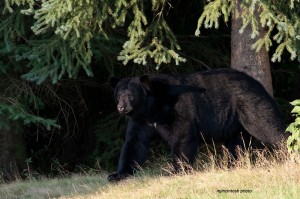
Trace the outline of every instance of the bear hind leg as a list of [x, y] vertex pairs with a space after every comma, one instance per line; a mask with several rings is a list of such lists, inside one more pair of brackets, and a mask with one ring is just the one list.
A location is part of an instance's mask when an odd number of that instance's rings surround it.
[[228, 162], [228, 166], [229, 168], [234, 166], [234, 162], [237, 160], [238, 160], [240, 154], [239, 153], [247, 151], [251, 146], [252, 141], [252, 137], [246, 132], [238, 132], [232, 137], [224, 143], [224, 145], [228, 151], [229, 153]]

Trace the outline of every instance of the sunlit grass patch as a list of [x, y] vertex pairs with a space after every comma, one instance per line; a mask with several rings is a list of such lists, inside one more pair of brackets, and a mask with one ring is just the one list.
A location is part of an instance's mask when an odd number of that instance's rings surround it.
[[[234, 163], [233, 167], [228, 167], [228, 161], [231, 157], [223, 151], [223, 155], [213, 152], [200, 155], [195, 164], [192, 170], [190, 167], [188, 172], [183, 172], [177, 175], [170, 174], [171, 165], [164, 159], [159, 160], [154, 164], [148, 164], [134, 176], [120, 182], [114, 183], [108, 183], [106, 179], [107, 174], [79, 175], [74, 175], [68, 178], [42, 179], [34, 179], [6, 184], [0, 184], [0, 195], [4, 198], [72, 198], [76, 199], [91, 198], [111, 199], [112, 198], [219, 198], [297, 198], [300, 194], [300, 172], [299, 157], [290, 155], [284, 148], [270, 152], [267, 150], [252, 150], [240, 151], [239, 157]], [[184, 164], [182, 168], [186, 168]]]

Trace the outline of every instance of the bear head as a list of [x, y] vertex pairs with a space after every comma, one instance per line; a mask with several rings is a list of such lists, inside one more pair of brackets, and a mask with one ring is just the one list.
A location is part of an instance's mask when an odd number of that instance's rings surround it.
[[114, 98], [117, 104], [117, 109], [119, 113], [130, 116], [150, 114], [151, 110], [155, 105], [155, 98], [152, 91], [151, 86], [151, 81], [149, 76], [145, 75], [141, 77], [136, 77], [124, 79], [120, 79], [112, 77], [110, 80], [110, 83], [114, 90]]

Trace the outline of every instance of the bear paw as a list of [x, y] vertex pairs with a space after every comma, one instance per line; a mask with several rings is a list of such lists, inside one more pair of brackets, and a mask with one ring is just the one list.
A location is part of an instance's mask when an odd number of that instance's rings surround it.
[[110, 174], [107, 178], [108, 181], [111, 182], [116, 182], [124, 179], [128, 177], [130, 175], [126, 174], [112, 173], [114, 174]]

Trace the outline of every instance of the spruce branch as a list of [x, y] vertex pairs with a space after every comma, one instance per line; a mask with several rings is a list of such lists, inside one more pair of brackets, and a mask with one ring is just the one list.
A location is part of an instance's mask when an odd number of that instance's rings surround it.
[[[258, 38], [257, 39], [252, 46], [254, 48], [258, 51], [264, 46], [267, 51], [273, 43], [272, 39], [278, 43], [278, 45], [271, 60], [274, 61], [280, 61], [283, 51], [287, 50], [291, 55], [292, 60], [297, 57], [300, 61], [300, 18], [299, 14], [300, 8], [300, 0], [294, 0], [285, 1], [253, 0], [254, 1], [247, 0], [243, 1], [241, 5], [242, 12], [238, 13], [238, 9], [233, 7], [233, 0], [215, 0], [210, 2], [205, 6], [202, 14], [200, 15], [195, 33], [196, 37], [200, 35], [200, 29], [204, 24], [204, 28], [211, 28], [213, 27], [218, 28], [219, 23], [218, 21], [221, 16], [223, 16], [226, 23], [228, 21], [228, 17], [232, 10], [234, 10], [237, 16], [242, 18], [242, 26], [239, 31], [241, 35], [246, 27], [251, 26], [252, 31], [251, 36], [252, 39]], [[267, 33], [263, 38], [259, 38], [259, 25], [268, 29]], [[259, 9], [259, 19], [257, 19], [255, 15], [256, 9]], [[272, 37], [271, 32], [275, 32], [277, 33]], [[290, 9], [286, 9], [287, 3]]]

